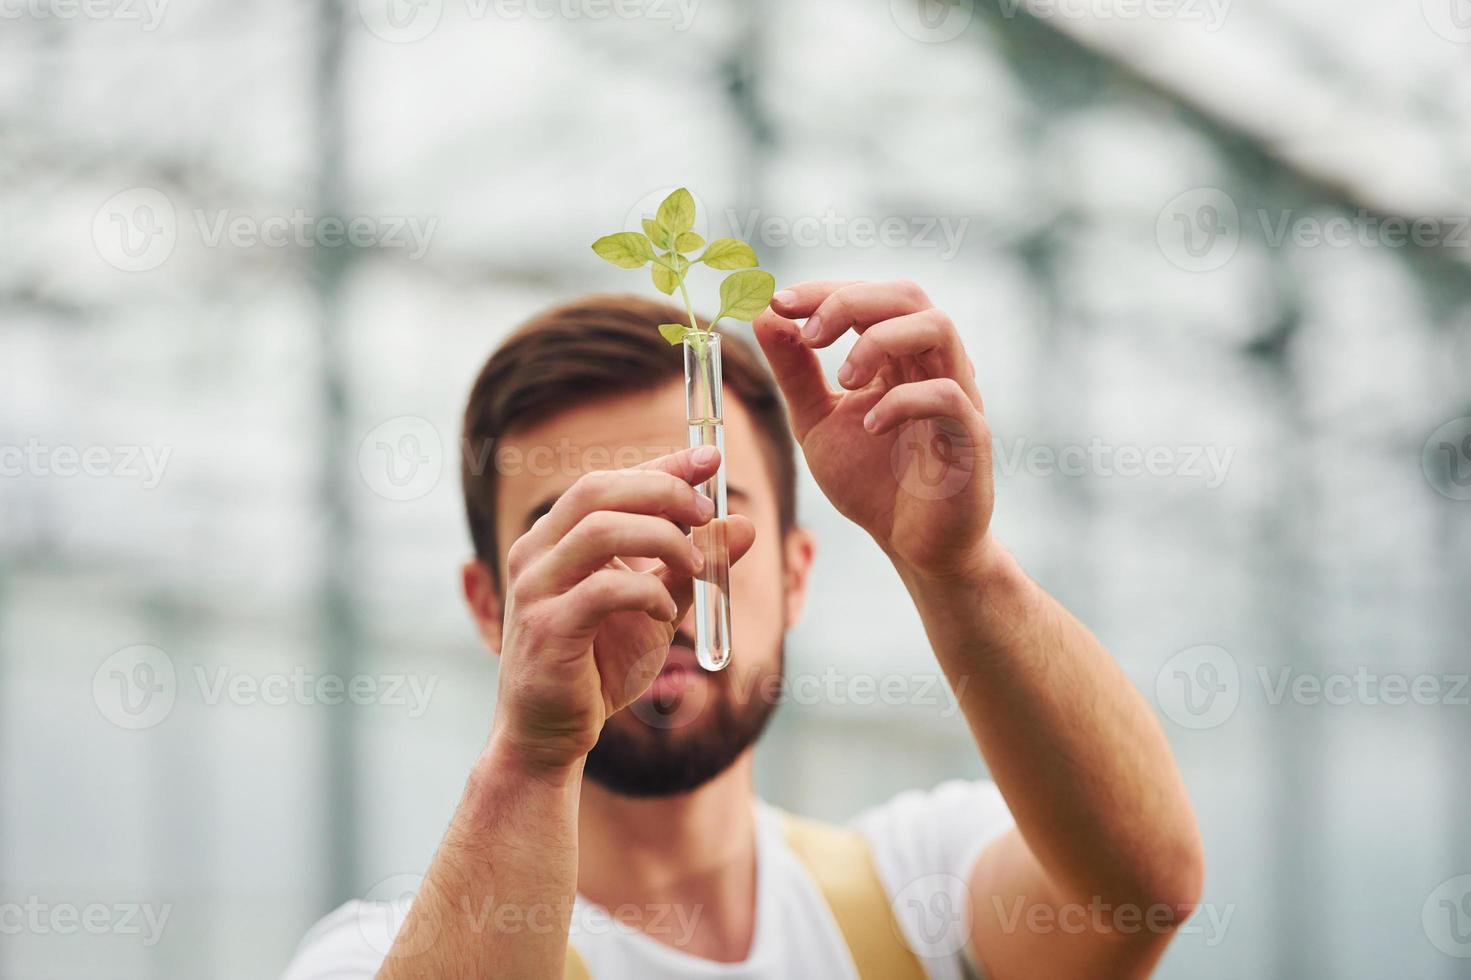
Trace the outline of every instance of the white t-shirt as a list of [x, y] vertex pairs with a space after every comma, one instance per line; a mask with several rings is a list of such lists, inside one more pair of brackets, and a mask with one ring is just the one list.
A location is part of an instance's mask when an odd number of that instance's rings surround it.
[[[827, 904], [798, 857], [787, 847], [779, 813], [757, 802], [757, 914], [752, 949], [741, 963], [720, 963], [696, 957], [613, 920], [609, 913], [577, 896], [570, 938], [595, 980], [782, 980], [793, 977], [857, 980], [857, 971]], [[999, 790], [991, 782], [955, 780], [927, 792], [908, 791], [860, 815], [853, 823], [866, 837], [896, 917], [931, 980], [962, 980], [961, 953], [969, 938], [967, 880], [982, 849], [1013, 824]], [[413, 898], [409, 895], [388, 903], [351, 901], [323, 918], [305, 937], [282, 980], [368, 980], [378, 971]], [[694, 924], [671, 914], [659, 927], [680, 936]]]

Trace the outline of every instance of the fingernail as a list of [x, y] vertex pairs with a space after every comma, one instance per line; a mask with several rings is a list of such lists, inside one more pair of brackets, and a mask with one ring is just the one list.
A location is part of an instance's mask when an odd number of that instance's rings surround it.
[[821, 325], [819, 318], [814, 314], [807, 319], [802, 329], [802, 335], [804, 339], [810, 341], [816, 339], [820, 333]]
[[876, 412], [872, 410], [865, 416], [863, 424], [866, 430], [871, 431], [875, 428], [877, 421]]
[[772, 303], [787, 307], [794, 305], [797, 300], [797, 296], [795, 292], [786, 288], [775, 293], [772, 297]]
[[702, 495], [697, 497], [696, 511], [704, 519], [708, 519], [712, 517], [714, 513], [714, 502], [709, 498]]
[[698, 572], [704, 568], [705, 562], [702, 551], [695, 547], [692, 551], [694, 569]]
[[717, 451], [714, 446], [701, 446], [695, 450], [692, 457], [694, 462], [699, 465], [704, 465], [712, 462], [716, 459]]
[[838, 371], [837, 375], [837, 379], [839, 383], [846, 386], [851, 382], [855, 374], [855, 370], [850, 363], [845, 362]]

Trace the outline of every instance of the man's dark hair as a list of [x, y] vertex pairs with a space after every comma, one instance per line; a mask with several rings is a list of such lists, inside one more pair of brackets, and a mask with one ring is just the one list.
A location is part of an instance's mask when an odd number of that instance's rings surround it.
[[[669, 304], [630, 295], [594, 295], [546, 310], [518, 327], [490, 357], [472, 388], [464, 415], [462, 449], [462, 482], [469, 528], [476, 555], [486, 564], [499, 588], [496, 512], [497, 488], [494, 455], [499, 440], [577, 405], [635, 391], [656, 389], [683, 375], [682, 355], [657, 332], [659, 324], [685, 322], [684, 312]], [[793, 442], [783, 402], [774, 380], [750, 342], [719, 329], [722, 340], [722, 366], [726, 394], [739, 400], [754, 422], [775, 487], [780, 525], [783, 533], [795, 524], [795, 468]]]

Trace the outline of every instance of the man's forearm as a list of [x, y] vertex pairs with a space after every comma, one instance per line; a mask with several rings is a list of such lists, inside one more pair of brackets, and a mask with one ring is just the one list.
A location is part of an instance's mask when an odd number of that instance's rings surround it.
[[530, 980], [561, 980], [577, 880], [577, 811], [582, 767], [553, 771], [523, 765], [506, 745], [493, 738], [474, 768], [463, 799], [379, 976], [391, 980], [412, 977], [515, 977]]
[[1052, 882], [1066, 894], [1085, 901], [1097, 898], [1141, 908], [1165, 903], [1187, 911], [1199, 894], [1201, 870], [1198, 836], [1190, 805], [1166, 740], [1149, 707], [1099, 640], [1024, 573], [1006, 550], [989, 540], [973, 574], [940, 581], [900, 569], [942, 666], [959, 697], [960, 706], [1027, 843]]

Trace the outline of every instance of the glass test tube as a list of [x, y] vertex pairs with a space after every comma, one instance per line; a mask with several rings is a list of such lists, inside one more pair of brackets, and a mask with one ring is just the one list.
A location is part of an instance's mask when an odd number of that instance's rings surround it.
[[714, 671], [724, 668], [730, 660], [731, 629], [729, 601], [729, 564], [722, 397], [722, 379], [720, 337], [714, 333], [690, 332], [683, 341], [689, 447], [713, 445], [721, 452], [719, 469], [696, 489], [714, 502], [714, 517], [705, 526], [692, 528], [692, 540], [703, 556], [704, 566], [700, 575], [693, 581], [696, 624], [696, 656], [703, 669]]

